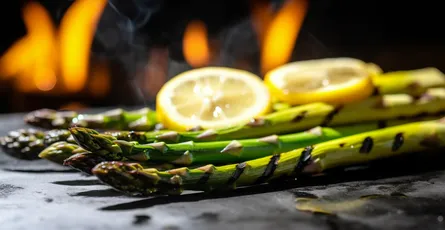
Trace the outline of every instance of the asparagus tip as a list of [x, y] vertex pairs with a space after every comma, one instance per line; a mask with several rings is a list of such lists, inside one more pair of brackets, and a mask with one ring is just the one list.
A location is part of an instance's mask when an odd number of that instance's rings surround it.
[[[137, 163], [122, 162], [114, 161], [109, 162], [103, 162], [97, 165], [92, 169], [92, 173], [101, 181], [120, 191], [127, 193], [135, 194], [150, 195], [157, 192], [155, 185], [159, 179], [156, 173], [150, 173], [150, 170], [144, 169], [141, 165]], [[153, 171], [157, 171], [155, 168]]]
[[63, 164], [64, 160], [72, 155], [74, 151], [79, 150], [79, 146], [74, 144], [68, 143], [64, 141], [60, 141], [53, 144], [49, 146], [42, 151], [38, 154], [38, 157], [44, 159], [54, 162], [58, 164]]
[[[100, 133], [92, 129], [81, 127], [70, 127], [69, 130], [74, 140], [83, 148], [90, 151], [96, 151], [102, 149], [102, 147], [97, 143], [96, 139], [91, 135], [97, 135]], [[111, 138], [115, 138], [110, 135], [106, 135]]]
[[73, 155], [63, 161], [63, 166], [68, 166], [74, 169], [87, 174], [92, 175], [92, 169], [98, 164], [107, 160], [97, 154], [83, 153], [79, 153], [74, 155]]

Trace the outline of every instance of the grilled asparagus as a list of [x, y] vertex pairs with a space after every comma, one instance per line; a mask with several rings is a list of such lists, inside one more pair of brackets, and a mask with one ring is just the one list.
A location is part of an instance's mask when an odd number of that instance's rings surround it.
[[165, 171], [159, 171], [155, 169], [145, 169], [140, 165], [135, 163], [115, 162], [104, 162], [97, 165], [92, 172], [102, 181], [121, 191], [148, 195], [154, 193], [178, 194], [185, 190], [215, 191], [233, 189], [239, 186], [246, 186], [258, 184], [285, 177], [294, 178], [301, 174], [315, 174], [334, 167], [345, 166], [367, 162], [377, 159], [442, 147], [445, 145], [445, 119], [412, 123], [363, 133], [297, 149], [289, 152], [278, 154], [236, 164], [217, 166], [211, 164], [195, 169], [181, 168]]
[[[396, 119], [403, 119], [433, 115], [438, 115], [445, 112], [445, 88], [434, 88], [429, 90], [419, 98], [404, 94], [394, 95], [386, 95], [382, 97], [374, 97], [359, 103], [347, 105], [341, 108], [322, 103], [315, 103], [299, 106], [269, 114], [262, 117], [253, 119], [249, 124], [218, 130], [212, 130], [185, 132], [180, 133], [172, 131], [152, 132], [138, 133], [138, 138], [143, 139], [145, 143], [155, 142], [176, 143], [190, 141], [199, 142], [203, 142], [227, 140], [233, 140], [291, 133], [309, 129], [318, 126], [334, 126], [358, 124], [375, 121], [380, 121], [381, 128], [386, 126], [385, 120]], [[110, 135], [101, 134], [94, 130], [74, 127], [70, 129], [77, 143], [87, 150], [92, 151], [106, 150], [113, 154], [121, 154], [122, 150], [116, 145], [110, 145], [110, 141], [115, 142], [116, 138]], [[123, 133], [122, 135], [127, 136], [132, 133]]]
[[[379, 122], [367, 123], [352, 126], [346, 126], [334, 128], [322, 127], [316, 127], [304, 132], [278, 136], [278, 134], [256, 139], [247, 139], [211, 142], [195, 142], [191, 141], [174, 144], [167, 144], [160, 142], [149, 144], [142, 144], [120, 140], [114, 141], [104, 138], [100, 135], [90, 134], [96, 140], [101, 139], [95, 142], [100, 145], [101, 149], [94, 153], [104, 156], [110, 155], [115, 156], [120, 154], [123, 157], [128, 158], [142, 162], [150, 161], [159, 162], [169, 162], [178, 165], [205, 164], [226, 164], [244, 161], [284, 152], [310, 145], [317, 144], [322, 142], [363, 132], [379, 129]], [[400, 120], [386, 122], [388, 126], [392, 126], [410, 122], [418, 119]], [[85, 130], [81, 129], [77, 129], [78, 135], [82, 135], [84, 139], [89, 137], [88, 132], [81, 134]]]

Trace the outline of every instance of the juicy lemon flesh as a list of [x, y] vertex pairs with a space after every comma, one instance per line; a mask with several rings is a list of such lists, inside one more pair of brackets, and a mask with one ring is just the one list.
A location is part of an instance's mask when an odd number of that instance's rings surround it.
[[239, 114], [244, 112], [255, 100], [255, 93], [247, 88], [239, 81], [233, 78], [222, 78], [218, 76], [211, 76], [193, 81], [189, 81], [178, 87], [171, 97], [172, 104], [176, 105], [176, 109], [178, 113], [185, 117], [189, 117], [193, 120], [211, 121], [222, 120], [226, 120]]
[[[292, 93], [301, 92], [320, 91], [332, 89], [334, 87], [340, 87], [346, 85], [355, 83], [368, 76], [366, 72], [351, 68], [332, 68], [325, 71], [310, 70], [302, 72], [288, 72], [283, 78], [283, 83], [280, 88], [287, 94]], [[297, 75], [300, 77], [295, 77]]]
[[316, 102], [324, 102], [332, 104], [347, 104], [365, 99], [371, 95], [374, 89], [371, 77], [379, 72], [379, 69], [356, 59], [346, 58], [335, 58], [333, 59], [323, 59], [306, 61], [290, 63], [271, 71], [266, 75], [265, 82], [269, 87], [274, 97], [280, 101], [288, 103], [292, 105], [298, 105]]
[[205, 129], [216, 129], [225, 128], [241, 124], [245, 124], [253, 118], [268, 113], [271, 109], [271, 97], [267, 87], [263, 83], [260, 78], [253, 74], [245, 71], [222, 67], [206, 67], [185, 72], [175, 77], [165, 84], [157, 95], [157, 102], [156, 102], [158, 118], [169, 130], [184, 131], [198, 127]]

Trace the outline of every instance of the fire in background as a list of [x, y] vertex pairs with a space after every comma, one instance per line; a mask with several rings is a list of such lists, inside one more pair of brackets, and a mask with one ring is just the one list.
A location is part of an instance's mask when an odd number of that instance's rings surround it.
[[[378, 63], [387, 70], [420, 68], [426, 66], [435, 66], [441, 69], [444, 37], [423, 33], [418, 36], [430, 38], [430, 42], [422, 45], [406, 42], [416, 34], [404, 37], [404, 45], [393, 38], [392, 43], [385, 45], [392, 31], [398, 31], [398, 27], [387, 29], [396, 22], [380, 19], [385, 15], [398, 15], [389, 6], [378, 3], [372, 4], [365, 9], [352, 1], [338, 3], [331, 0], [315, 1], [286, 0], [282, 1], [201, 1], [159, 1], [132, 0], [133, 6], [126, 1], [110, 0], [44, 1], [31, 1], [22, 7], [20, 12], [27, 33], [11, 44], [0, 59], [0, 96], [6, 100], [0, 112], [29, 110], [42, 107], [59, 108], [75, 108], [91, 106], [143, 105], [152, 101], [162, 84], [176, 74], [189, 69], [210, 65], [221, 65], [249, 70], [261, 76], [266, 71], [289, 61], [334, 56], [351, 56]], [[381, 16], [370, 20], [369, 13]]]

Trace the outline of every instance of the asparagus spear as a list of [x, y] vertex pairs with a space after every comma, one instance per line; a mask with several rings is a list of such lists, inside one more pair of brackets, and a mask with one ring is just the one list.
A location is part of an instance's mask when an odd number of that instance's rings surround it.
[[7, 136], [0, 137], [0, 145], [5, 153], [13, 157], [26, 160], [33, 160], [38, 159], [37, 155], [46, 147], [53, 143], [60, 141], [69, 141], [75, 143], [73, 138], [70, 139], [71, 133], [67, 130], [63, 130], [59, 129], [47, 131], [46, 132], [33, 129], [22, 129], [9, 132]]
[[316, 174], [331, 168], [363, 163], [382, 158], [423, 151], [427, 149], [443, 147], [445, 143], [445, 118], [438, 120], [412, 123], [359, 134], [329, 141], [284, 153], [278, 154], [240, 163], [221, 166], [215, 166], [211, 164], [195, 169], [190, 169], [185, 167], [164, 171], [159, 171], [155, 169], [145, 169], [140, 165], [134, 163], [130, 164], [123, 162], [104, 162], [97, 165], [92, 172], [102, 181], [119, 190], [130, 193], [138, 193], [146, 195], [156, 193], [178, 194], [184, 190], [192, 190], [209, 191], [233, 189], [239, 186], [246, 186], [258, 184], [285, 177], [294, 178], [301, 174]]
[[[87, 152], [85, 153], [81, 153], [75, 154], [64, 160], [63, 165], [68, 166], [74, 169], [84, 173], [92, 175], [92, 169], [99, 163], [113, 160], [95, 153]], [[146, 162], [140, 162], [141, 166], [148, 168], [155, 168], [159, 170], [166, 170], [173, 169], [174, 165], [166, 163], [159, 164]], [[130, 163], [134, 162], [131, 159], [123, 158], [119, 161]]]
[[[409, 95], [404, 94], [394, 95], [386, 95], [382, 97], [374, 97], [359, 103], [352, 104], [342, 107], [335, 107], [331, 105], [322, 103], [315, 103], [299, 106], [276, 112], [254, 119], [249, 124], [218, 130], [212, 130], [183, 132], [165, 131], [138, 133], [140, 139], [144, 139], [145, 143], [155, 142], [176, 143], [190, 141], [201, 142], [242, 139], [290, 133], [306, 130], [318, 126], [336, 126], [394, 119], [402, 119], [432, 115], [436, 115], [445, 112], [445, 88], [434, 88], [429, 90], [419, 98], [415, 98]], [[117, 140], [112, 135], [100, 134], [95, 130], [73, 127], [70, 130], [79, 145], [91, 151], [106, 150], [116, 155], [122, 151], [115, 144], [110, 147], [109, 142]], [[124, 131], [122, 135], [126, 136], [132, 134]], [[381, 126], [385, 126], [385, 122], [380, 122]]]
[[428, 88], [441, 87], [445, 87], [445, 79], [444, 75], [441, 71], [436, 68], [430, 68], [421, 69], [405, 71], [399, 71], [389, 72], [379, 75], [375, 76], [372, 80], [376, 88], [376, 93], [381, 95], [390, 94], [399, 94], [401, 93], [410, 94], [414, 96], [418, 96], [427, 91]]
[[76, 144], [69, 143], [64, 141], [59, 141], [61, 142], [56, 142], [52, 144], [46, 148], [42, 151], [40, 153], [37, 157], [51, 161], [58, 164], [63, 164], [64, 160], [68, 158], [73, 155], [80, 153], [89, 153]]
[[[79, 146], [75, 144], [70, 143], [63, 141], [53, 143], [53, 144], [43, 150], [39, 155], [40, 158], [46, 159], [55, 163], [63, 165], [72, 167], [72, 168], [84, 173], [91, 174], [91, 169], [99, 163], [106, 161], [111, 161], [116, 160], [132, 162], [130, 159], [122, 158], [114, 158], [106, 156], [102, 156], [99, 154], [94, 154], [83, 149]], [[173, 164], [151, 164], [147, 162], [141, 164], [146, 167], [156, 168], [160, 170], [165, 170], [173, 168]]]
[[[285, 135], [273, 135], [257, 139], [249, 139], [209, 142], [195, 142], [191, 141], [174, 144], [167, 144], [160, 142], [149, 144], [140, 144], [136, 142], [131, 142], [119, 140], [115, 141], [104, 138], [100, 135], [87, 133], [81, 134], [84, 130], [78, 129], [79, 134], [85, 138], [90, 135], [96, 140], [102, 140], [97, 142], [100, 148], [92, 151], [98, 151], [104, 156], [109, 154], [114, 155], [118, 155], [142, 162], [146, 161], [163, 162], [170, 162], [177, 165], [206, 164], [210, 163], [217, 164], [222, 164], [235, 163], [284, 152], [310, 145], [363, 132], [379, 129], [380, 122], [371, 122], [352, 126], [346, 126], [334, 128], [322, 127], [318, 126], [307, 131]], [[398, 125], [420, 120], [418, 119], [413, 119], [409, 120], [402, 120], [388, 121], [386, 125], [391, 126]], [[423, 119], [437, 119], [437, 117], [427, 117]]]
[[122, 109], [116, 109], [101, 113], [95, 114], [79, 114], [73, 111], [63, 111], [59, 112], [54, 110], [46, 109], [42, 109], [34, 111], [26, 115], [24, 120], [27, 123], [38, 127], [54, 129], [54, 128], [61, 129], [65, 129], [74, 125], [77, 126], [99, 129], [110, 129], [123, 130], [127, 129], [132, 130], [141, 130], [148, 131], [153, 129], [157, 124], [156, 114], [152, 109], [147, 108], [131, 111], [126, 111]]

